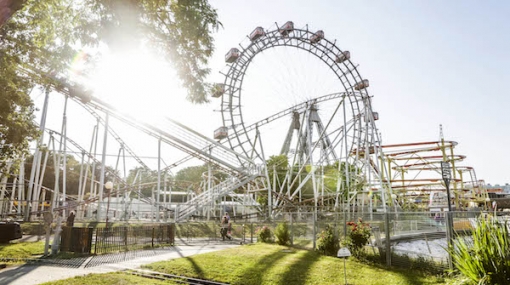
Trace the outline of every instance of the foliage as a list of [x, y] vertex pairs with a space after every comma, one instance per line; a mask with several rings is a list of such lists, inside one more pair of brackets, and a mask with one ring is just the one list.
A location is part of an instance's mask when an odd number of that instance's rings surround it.
[[[71, 155], [66, 155], [66, 193], [70, 195], [77, 195], [79, 186], [80, 173], [82, 165]], [[42, 183], [42, 186], [52, 189], [55, 189], [55, 174], [54, 155], [57, 155], [52, 151], [48, 151], [46, 154], [44, 150], [41, 158], [41, 168], [43, 164], [46, 156], [47, 155], [47, 162]], [[86, 194], [90, 189], [90, 179], [93, 165], [85, 163], [83, 166], [83, 174], [87, 173], [87, 178], [84, 186]], [[32, 155], [25, 158], [24, 175], [27, 180], [30, 176], [33, 162], [33, 157]], [[105, 181], [111, 181], [115, 182], [115, 173], [119, 173], [111, 167], [107, 166], [105, 170]], [[61, 165], [60, 169], [61, 173], [59, 177], [59, 189], [63, 189], [63, 168]], [[95, 171], [96, 181], [101, 173], [101, 166], [96, 164]], [[51, 194], [46, 194], [46, 200], [51, 200]], [[88, 171], [84, 170], [88, 167]], [[41, 149], [45, 150], [45, 148]]]
[[[344, 198], [347, 198], [349, 191], [360, 191], [364, 187], [365, 183], [363, 178], [361, 175], [362, 171], [355, 165], [344, 162], [339, 163], [337, 160], [333, 165], [329, 165], [324, 167], [324, 177], [325, 175], [324, 183], [327, 189], [336, 192], [337, 187], [343, 194]], [[350, 189], [347, 191], [345, 190]]]
[[34, 110], [33, 103], [28, 95], [31, 89], [31, 84], [28, 79], [18, 76], [18, 72], [16, 66], [11, 64], [12, 56], [8, 55], [5, 50], [1, 47], [1, 33], [0, 35], [0, 171], [5, 171], [6, 162], [12, 159], [18, 158], [27, 153], [29, 141], [38, 137], [37, 125], [34, 122]]
[[[287, 169], [288, 169], [288, 159], [286, 155], [278, 155], [276, 156], [270, 156], [266, 163], [268, 171], [269, 177], [269, 183], [274, 193], [280, 189], [287, 187], [280, 184], [284, 181]], [[264, 192], [257, 193], [257, 201], [265, 210], [268, 205], [268, 193]]]
[[256, 241], [264, 243], [268, 243], [272, 242], [272, 233], [269, 227], [265, 226], [264, 226], [260, 228], [256, 231], [258, 238], [258, 240]]
[[274, 231], [274, 236], [275, 234], [277, 244], [282, 245], [288, 245], [290, 242], [290, 234], [288, 224], [285, 222], [281, 223], [279, 223], [276, 227]]
[[480, 217], [475, 227], [472, 231], [472, 240], [459, 238], [454, 241], [454, 248], [449, 250], [456, 268], [467, 278], [474, 284], [510, 284], [510, 243], [508, 227], [507, 223], [502, 223], [493, 217], [489, 216], [486, 218]]
[[318, 238], [317, 241], [317, 249], [321, 254], [329, 256], [336, 256], [337, 253], [340, 247], [338, 236], [335, 233], [333, 227], [332, 227], [328, 225], [325, 230], [324, 230], [320, 233]]
[[[205, 180], [203, 179], [207, 179], [208, 171], [208, 164], [202, 164], [204, 165], [186, 167], [178, 171], [175, 176], [175, 180], [193, 182], [191, 183], [199, 184]], [[227, 178], [229, 176], [225, 173], [217, 171], [216, 167], [212, 166], [212, 180], [214, 184]]]
[[348, 248], [353, 256], [357, 258], [362, 257], [364, 252], [363, 249], [365, 245], [367, 245], [371, 235], [371, 230], [369, 224], [363, 222], [361, 218], [356, 222], [347, 222], [349, 229], [347, 239], [345, 242], [345, 244]]

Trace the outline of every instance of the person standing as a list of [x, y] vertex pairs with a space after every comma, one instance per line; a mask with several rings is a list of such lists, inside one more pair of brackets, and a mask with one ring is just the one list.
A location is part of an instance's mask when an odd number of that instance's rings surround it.
[[228, 215], [224, 215], [221, 220], [221, 228], [220, 232], [222, 237], [222, 240], [225, 240], [225, 238], [228, 238], [229, 224], [230, 226], [229, 220], [227, 216]]
[[69, 227], [73, 227], [74, 226], [74, 222], [75, 216], [74, 211], [71, 211], [67, 219], [67, 223], [65, 224]]

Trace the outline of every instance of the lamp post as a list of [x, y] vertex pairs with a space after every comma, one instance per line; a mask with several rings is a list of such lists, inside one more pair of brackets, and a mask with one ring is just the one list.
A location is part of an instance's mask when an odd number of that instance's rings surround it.
[[105, 188], [108, 192], [108, 198], [106, 214], [106, 228], [108, 228], [108, 216], [109, 212], [110, 200], [111, 189], [113, 189], [113, 184], [111, 181], [107, 181], [104, 186]]
[[[448, 246], [450, 250], [453, 248], [453, 230], [452, 232], [453, 227], [452, 210], [450, 190], [449, 186], [451, 178], [451, 170], [450, 163], [442, 160], [441, 165], [441, 169], [443, 181], [444, 181], [447, 193], [447, 203], [448, 207], [447, 220], [447, 238]], [[449, 261], [449, 265], [450, 269], [453, 269], [452, 259], [450, 255]]]

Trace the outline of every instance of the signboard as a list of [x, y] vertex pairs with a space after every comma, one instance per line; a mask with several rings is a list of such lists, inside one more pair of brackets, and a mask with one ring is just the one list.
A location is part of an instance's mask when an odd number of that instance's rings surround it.
[[446, 180], [447, 179], [451, 179], [451, 169], [450, 164], [451, 163], [442, 161], [441, 163], [442, 177], [442, 178]]
[[439, 192], [431, 192], [430, 194], [429, 207], [434, 208], [446, 208], [448, 203], [447, 195], [445, 193]]
[[341, 248], [338, 250], [337, 257], [347, 257], [351, 256], [351, 253], [348, 248]]

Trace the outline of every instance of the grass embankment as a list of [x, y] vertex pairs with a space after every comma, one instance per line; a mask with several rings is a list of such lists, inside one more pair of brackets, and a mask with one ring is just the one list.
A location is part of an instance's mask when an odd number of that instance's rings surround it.
[[40, 241], [38, 242], [14, 242], [7, 244], [0, 244], [0, 261], [9, 264], [25, 263], [24, 259], [32, 258], [40, 256], [44, 254], [44, 241]]

